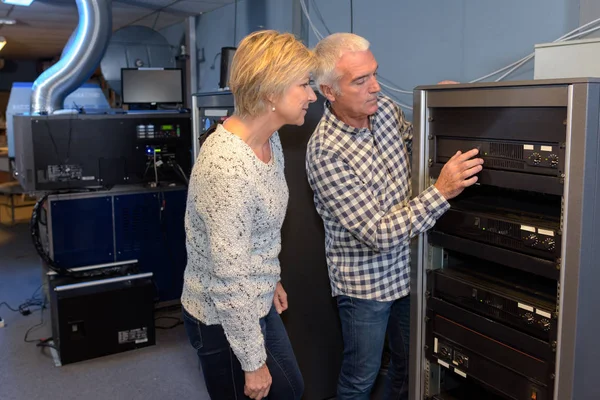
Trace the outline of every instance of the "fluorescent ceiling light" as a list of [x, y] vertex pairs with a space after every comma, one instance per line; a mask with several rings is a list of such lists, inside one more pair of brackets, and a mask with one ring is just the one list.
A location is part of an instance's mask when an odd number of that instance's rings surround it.
[[0, 50], [2, 50], [2, 49], [6, 44], [7, 43], [5, 38], [1, 36], [0, 37]]
[[1, 0], [4, 2], [2, 3], [8, 4], [24, 6], [30, 6], [33, 2], [35, 0]]
[[0, 25], [4, 24], [5, 25], [12, 25], [16, 24], [17, 21], [14, 19], [0, 18]]

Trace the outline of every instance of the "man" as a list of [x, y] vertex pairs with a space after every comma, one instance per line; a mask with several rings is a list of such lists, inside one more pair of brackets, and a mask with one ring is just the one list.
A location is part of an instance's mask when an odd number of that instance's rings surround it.
[[411, 200], [410, 164], [408, 155], [412, 141], [412, 125], [406, 120], [402, 111], [388, 98], [379, 94], [380, 88], [376, 78], [377, 63], [365, 39], [353, 34], [340, 33], [329, 36], [319, 42], [315, 49], [320, 65], [315, 77], [320, 90], [327, 99], [324, 114], [308, 144], [306, 165], [309, 182], [314, 192], [315, 205], [324, 222], [326, 241], [326, 252], [332, 295], [336, 297], [341, 320], [344, 345], [343, 362], [338, 384], [338, 399], [368, 399], [379, 370], [386, 331], [392, 357], [384, 392], [385, 399], [408, 398], [409, 297], [409, 243], [411, 238], [431, 228], [435, 222], [449, 207], [448, 200], [458, 195], [466, 187], [475, 183], [483, 161], [476, 157], [477, 150], [456, 154], [443, 168], [435, 184]]

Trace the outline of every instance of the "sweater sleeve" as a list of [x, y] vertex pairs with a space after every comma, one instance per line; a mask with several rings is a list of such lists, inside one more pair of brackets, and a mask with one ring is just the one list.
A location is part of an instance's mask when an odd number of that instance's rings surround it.
[[232, 350], [239, 360], [244, 371], [255, 371], [266, 362], [266, 352], [256, 307], [255, 283], [252, 279], [251, 250], [251, 231], [253, 203], [254, 199], [247, 181], [243, 177], [224, 174], [214, 174], [202, 188], [202, 193], [191, 193], [204, 201], [197, 209], [205, 221], [212, 264], [211, 276], [208, 294], [215, 305], [220, 321]]

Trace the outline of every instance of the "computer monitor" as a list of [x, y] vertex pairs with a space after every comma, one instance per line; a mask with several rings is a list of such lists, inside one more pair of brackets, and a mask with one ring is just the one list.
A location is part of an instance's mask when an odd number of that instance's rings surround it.
[[123, 68], [121, 71], [121, 99], [123, 104], [178, 104], [183, 103], [183, 78], [182, 69], [174, 68]]

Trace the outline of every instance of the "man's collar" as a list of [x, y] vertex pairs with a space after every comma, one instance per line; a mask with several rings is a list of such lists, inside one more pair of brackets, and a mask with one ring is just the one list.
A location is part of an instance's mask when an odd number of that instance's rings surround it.
[[[325, 100], [324, 107], [324, 115], [326, 120], [330, 123], [337, 129], [347, 133], [358, 135], [371, 134], [371, 130], [368, 128], [357, 128], [349, 125], [342, 121], [335, 115], [331, 109], [331, 104], [329, 100]], [[370, 122], [370, 126], [372, 127], [374, 115], [369, 117]]]

